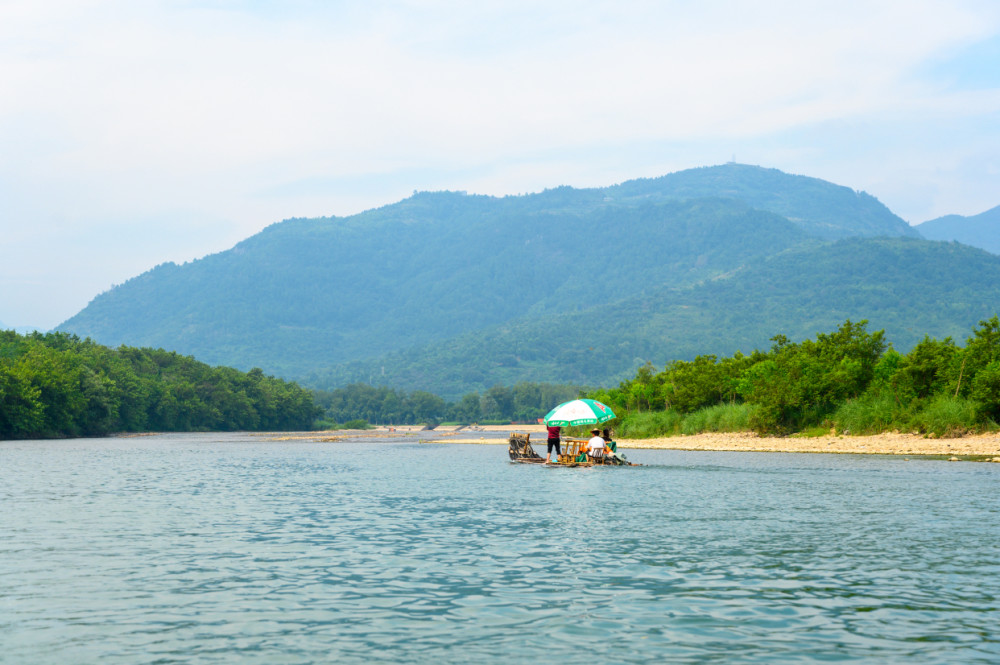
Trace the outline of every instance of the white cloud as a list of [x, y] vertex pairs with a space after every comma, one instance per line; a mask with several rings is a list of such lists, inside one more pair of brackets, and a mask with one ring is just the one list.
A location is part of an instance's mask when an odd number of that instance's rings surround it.
[[[136, 265], [100, 248], [122, 235], [122, 220], [143, 220], [148, 230], [130, 249], [142, 266], [203, 255], [286, 216], [349, 213], [393, 200], [413, 189], [464, 189], [499, 194], [532, 191], [559, 184], [594, 185], [736, 158], [830, 179], [871, 192], [914, 221], [944, 212], [974, 213], [1000, 202], [969, 165], [995, 168], [981, 147], [996, 144], [997, 89], [957, 90], [922, 72], [938, 61], [967, 67], [953, 54], [1000, 33], [1000, 8], [993, 2], [911, 2], [435, 2], [127, 2], [120, 0], [0, 3], [0, 212], [7, 242], [0, 251], [0, 281], [37, 271], [32, 307], [0, 297], [0, 319], [51, 326], [75, 312], [84, 293], [93, 295]], [[64, 260], [46, 266], [39, 245], [17, 245], [9, 228], [29, 223], [55, 249], [71, 229], [100, 260], [86, 278], [59, 271]], [[70, 300], [54, 293], [68, 280], [80, 291]], [[963, 124], [977, 127], [985, 137], [957, 131]], [[949, 134], [922, 141], [937, 126]], [[170, 223], [177, 215], [197, 222]]]

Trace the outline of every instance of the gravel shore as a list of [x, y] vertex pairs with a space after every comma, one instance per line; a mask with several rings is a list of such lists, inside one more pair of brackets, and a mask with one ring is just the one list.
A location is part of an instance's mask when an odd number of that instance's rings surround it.
[[[734, 433], [710, 433], [694, 435], [640, 439], [617, 438], [618, 445], [624, 449], [666, 449], [720, 451], [824, 453], [919, 455], [995, 457], [1000, 462], [1000, 433], [973, 435], [958, 438], [928, 438], [918, 434], [890, 433], [869, 436], [829, 435], [817, 437], [762, 437], [752, 432]], [[475, 431], [463, 430], [429, 442], [480, 444], [504, 444], [507, 440], [493, 437], [476, 438], [468, 436]], [[536, 428], [513, 425], [480, 430], [485, 432], [514, 431], [533, 434], [532, 439], [545, 445]]]
[[960, 438], [937, 439], [915, 434], [891, 433], [868, 436], [831, 435], [818, 437], [761, 437], [751, 432], [738, 433], [715, 433], [646, 439], [619, 439], [618, 443], [622, 448], [774, 452], [805, 452], [913, 455], [996, 456], [1000, 462], [1000, 434], [972, 435]]

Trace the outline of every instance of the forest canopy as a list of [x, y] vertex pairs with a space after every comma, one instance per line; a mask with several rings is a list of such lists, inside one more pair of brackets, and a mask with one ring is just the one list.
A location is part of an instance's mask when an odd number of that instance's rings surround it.
[[311, 393], [293, 383], [264, 374], [259, 368], [245, 373], [228, 367], [211, 367], [192, 358], [159, 349], [122, 347], [114, 349], [65, 333], [19, 335], [12, 331], [0, 331], [0, 439], [16, 439], [106, 435], [113, 432], [222, 430], [282, 430], [309, 429], [318, 413]]

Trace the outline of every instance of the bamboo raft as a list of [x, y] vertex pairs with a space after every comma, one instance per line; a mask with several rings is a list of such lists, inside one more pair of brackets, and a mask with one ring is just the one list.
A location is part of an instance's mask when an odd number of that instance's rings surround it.
[[[598, 457], [593, 457], [587, 454], [588, 439], [567, 438], [563, 439], [563, 452], [546, 466], [573, 467], [612, 466], [638, 466], [627, 461], [623, 455], [611, 453]], [[545, 464], [545, 459], [536, 453], [530, 444], [530, 434], [510, 432], [508, 452], [511, 463]]]

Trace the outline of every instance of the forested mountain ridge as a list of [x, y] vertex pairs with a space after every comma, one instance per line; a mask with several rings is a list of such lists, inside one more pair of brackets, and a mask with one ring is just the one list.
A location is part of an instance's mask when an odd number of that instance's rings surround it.
[[612, 385], [648, 361], [659, 367], [672, 359], [689, 359], [700, 354], [722, 354], [766, 348], [777, 327], [793, 338], [809, 337], [861, 312], [905, 351], [927, 335], [959, 338], [971, 325], [1000, 311], [1000, 257], [964, 245], [907, 238], [876, 238], [807, 243], [721, 276], [683, 287], [663, 286], [631, 297], [540, 320], [524, 318], [457, 337], [445, 345], [418, 346], [369, 360], [352, 362], [304, 377], [306, 385], [331, 387], [357, 381], [371, 381], [404, 388], [419, 387], [453, 399], [463, 391], [529, 380], [546, 381], [559, 380], [596, 385]]
[[685, 283], [721, 272], [805, 240], [806, 236], [784, 218], [729, 200], [666, 201], [619, 208], [600, 207], [588, 212], [544, 211], [518, 214], [504, 209], [448, 219], [451, 210], [466, 197], [459, 194], [424, 194], [406, 201], [384, 218], [384, 208], [368, 220], [294, 220], [272, 226], [230, 250], [183, 266], [164, 264], [100, 296], [61, 328], [114, 345], [124, 343], [178, 349], [211, 363], [257, 366], [286, 375], [449, 337], [521, 316], [585, 307], [652, 284]]
[[924, 237], [933, 240], [956, 241], [1000, 255], [1000, 205], [979, 214], [971, 216], [949, 215], [930, 220], [920, 224], [917, 228]]
[[777, 170], [748, 165], [730, 163], [725, 165], [691, 169], [673, 173], [658, 178], [633, 180], [602, 190], [609, 196], [626, 200], [645, 199], [688, 199], [706, 197], [724, 197], [742, 201], [751, 207], [782, 215], [811, 235], [827, 239], [850, 237], [893, 236], [921, 237], [914, 229], [871, 195], [819, 179], [800, 175], [790, 175]]
[[[594, 189], [555, 188], [536, 194], [498, 198], [451, 192], [420, 193], [397, 203], [344, 218], [294, 219], [275, 224], [228, 250], [184, 265], [164, 264], [100, 295], [58, 329], [90, 337], [104, 344], [161, 347], [192, 355], [207, 363], [255, 367], [289, 378], [326, 375], [324, 368], [369, 360], [418, 348], [450, 347], [487, 330], [536, 324], [560, 339], [561, 317], [681, 289], [728, 274], [741, 274], [774, 254], [841, 236], [912, 236], [916, 233], [872, 196], [816, 179], [753, 166], [727, 164]], [[470, 377], [462, 391], [485, 385], [504, 374], [458, 367]], [[604, 315], [594, 325], [607, 331], [629, 322]], [[631, 371], [633, 361], [650, 355], [630, 352], [614, 375]], [[695, 345], [701, 334], [695, 321], [683, 334]], [[643, 307], [662, 307], [666, 301], [653, 300]], [[570, 352], [572, 343], [554, 355]], [[594, 384], [593, 376], [579, 382]]]

